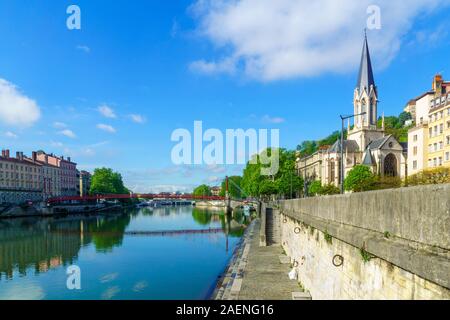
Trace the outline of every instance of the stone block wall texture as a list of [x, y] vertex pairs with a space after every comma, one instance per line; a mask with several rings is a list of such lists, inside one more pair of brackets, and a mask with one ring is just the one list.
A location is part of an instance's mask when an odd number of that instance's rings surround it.
[[[450, 185], [440, 185], [399, 189], [338, 196], [285, 201], [280, 201], [281, 240], [283, 248], [290, 257], [298, 273], [298, 279], [305, 288], [310, 291], [313, 299], [450, 299], [450, 255], [449, 251], [450, 215]], [[365, 261], [362, 253], [373, 255], [372, 259]], [[340, 257], [344, 258], [340, 266]]]

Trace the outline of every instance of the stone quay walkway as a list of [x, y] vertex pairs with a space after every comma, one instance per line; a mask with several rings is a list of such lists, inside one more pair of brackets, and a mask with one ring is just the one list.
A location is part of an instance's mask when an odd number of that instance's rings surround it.
[[309, 294], [304, 292], [296, 280], [290, 280], [288, 274], [292, 268], [289, 257], [284, 254], [280, 245], [264, 247], [260, 247], [259, 243], [260, 221], [256, 219], [249, 227], [244, 236], [241, 244], [237, 249], [228, 268], [215, 291], [212, 299], [221, 300], [311, 300]]

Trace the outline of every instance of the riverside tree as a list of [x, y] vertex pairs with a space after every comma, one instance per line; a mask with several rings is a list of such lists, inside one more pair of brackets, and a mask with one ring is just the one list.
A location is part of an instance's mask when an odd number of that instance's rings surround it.
[[[228, 188], [230, 197], [234, 199], [240, 199], [244, 197], [244, 196], [241, 191], [242, 186], [241, 185], [242, 181], [242, 177], [240, 176], [232, 176], [228, 178], [229, 180]], [[220, 196], [224, 197], [226, 194], [226, 179], [224, 179], [222, 183], [221, 188]]]
[[[295, 151], [292, 151], [284, 149], [279, 149], [279, 170], [275, 175], [269, 176], [260, 174], [263, 167], [260, 160], [261, 155], [255, 155], [253, 161], [249, 162], [244, 170], [244, 172], [241, 184], [242, 188], [247, 195], [258, 197], [260, 196], [277, 195], [287, 197], [295, 196], [301, 189], [303, 185], [303, 179], [297, 175], [295, 169]], [[271, 148], [263, 152], [270, 154]]]
[[203, 184], [194, 189], [193, 195], [196, 196], [210, 196], [212, 195], [210, 187], [207, 185]]
[[374, 189], [374, 185], [376, 181], [376, 176], [372, 172], [370, 168], [364, 165], [357, 165], [350, 171], [347, 177], [344, 182], [344, 186], [346, 191], [359, 192], [369, 191]]
[[91, 180], [90, 195], [120, 194], [128, 194], [129, 190], [125, 187], [120, 173], [116, 172], [109, 168], [99, 168], [94, 170], [94, 173]]

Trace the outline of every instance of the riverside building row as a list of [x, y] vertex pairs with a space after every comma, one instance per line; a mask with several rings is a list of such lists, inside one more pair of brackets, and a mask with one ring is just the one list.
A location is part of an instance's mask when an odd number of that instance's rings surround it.
[[76, 163], [72, 162], [70, 157], [66, 158], [57, 156], [53, 154], [48, 154], [43, 151], [32, 152], [31, 157], [27, 157], [21, 152], [16, 152], [15, 156], [11, 155], [9, 150], [2, 150], [0, 161], [0, 203], [11, 203], [16, 204], [31, 201], [35, 202], [40, 201], [44, 201], [53, 197], [83, 195], [87, 194], [90, 186], [90, 174], [85, 171], [78, 171]]

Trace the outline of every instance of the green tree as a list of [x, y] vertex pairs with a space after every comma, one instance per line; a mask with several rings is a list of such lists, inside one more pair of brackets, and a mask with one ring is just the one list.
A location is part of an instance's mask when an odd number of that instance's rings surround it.
[[399, 117], [399, 123], [403, 126], [404, 126], [406, 121], [411, 120], [413, 119], [412, 114], [408, 112], [403, 112], [399, 115], [398, 119]]
[[130, 191], [124, 186], [121, 174], [116, 172], [109, 168], [99, 168], [94, 170], [94, 173], [92, 177], [91, 182], [90, 194], [94, 195], [97, 194], [126, 194]]
[[321, 181], [316, 181], [318, 180], [314, 181], [309, 185], [308, 191], [309, 195], [314, 196], [316, 196], [320, 194], [322, 188]]
[[295, 196], [302, 189], [303, 185], [303, 178], [298, 176], [296, 173], [296, 158], [295, 151], [289, 151], [284, 149], [280, 149], [280, 166], [279, 171], [275, 177], [275, 185], [277, 190], [277, 194], [282, 195], [290, 198]]
[[210, 196], [212, 195], [210, 187], [207, 185], [203, 184], [194, 189], [193, 195], [196, 196]]
[[[240, 176], [232, 176], [228, 178], [229, 180], [229, 193], [232, 199], [240, 199], [244, 197], [246, 195], [243, 195], [240, 189], [242, 189], [242, 186], [241, 186], [243, 178]], [[226, 194], [226, 179], [224, 179], [222, 183], [221, 188], [220, 196], [224, 197]]]
[[262, 182], [259, 188], [260, 195], [266, 195], [264, 196], [270, 195], [277, 194], [277, 188], [275, 182], [267, 179], [263, 181]]
[[376, 179], [376, 176], [374, 175], [369, 167], [362, 165], [357, 165], [350, 171], [347, 177], [344, 182], [344, 186], [346, 191], [361, 192], [366, 191], [373, 190]]

